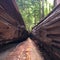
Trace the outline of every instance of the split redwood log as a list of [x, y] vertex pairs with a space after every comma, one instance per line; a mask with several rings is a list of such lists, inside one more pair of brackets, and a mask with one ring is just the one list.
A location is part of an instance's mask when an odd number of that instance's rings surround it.
[[[10, 60], [8, 59], [13, 60], [41, 60], [39, 59], [43, 60], [43, 58], [39, 58], [43, 56], [40, 55], [39, 49], [35, 48], [38, 46], [40, 49], [44, 54], [43, 53], [44, 59], [45, 60], [60, 60], [60, 3], [49, 15], [40, 22], [39, 23], [39, 24], [34, 27], [30, 35], [29, 36], [31, 39], [31, 40], [29, 39], [26, 41], [20, 44], [15, 48], [14, 49], [14, 50], [7, 55], [6, 55], [7, 57], [3, 60]], [[15, 0], [0, 0], [0, 25], [1, 23], [0, 30], [0, 43], [5, 43], [9, 41], [13, 41], [15, 37], [15, 39], [17, 38], [21, 38], [21, 37], [23, 38], [27, 36], [28, 38], [27, 34], [28, 35], [27, 30], [26, 32], [24, 22], [20, 22], [24, 20], [22, 19], [20, 14], [16, 7], [15, 8], [16, 4], [15, 6]], [[33, 42], [34, 40], [35, 44]], [[21, 40], [23, 41], [22, 38]], [[7, 7], [9, 8], [6, 8]]]
[[[37, 41], [37, 42], [42, 49], [42, 52], [43, 50], [46, 54], [46, 58], [47, 57], [47, 54], [50, 59], [51, 60], [60, 60], [60, 4], [55, 8], [54, 8], [52, 12], [40, 22], [39, 23], [39, 24], [34, 27], [32, 31], [33, 36], [35, 36], [35, 37]], [[42, 44], [42, 45], [41, 46], [41, 44]], [[48, 59], [46, 59], [46, 60], [47, 60]]]
[[[0, 0], [0, 44], [4, 44], [18, 39], [18, 38], [22, 38], [24, 35], [25, 37], [24, 33], [25, 31], [26, 32], [25, 25], [21, 15], [16, 4], [15, 0]], [[25, 34], [26, 34], [26, 33], [25, 33]]]

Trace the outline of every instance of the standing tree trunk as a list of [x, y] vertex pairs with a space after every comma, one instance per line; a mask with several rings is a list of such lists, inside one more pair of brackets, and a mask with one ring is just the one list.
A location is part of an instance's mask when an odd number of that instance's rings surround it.
[[57, 4], [57, 0], [54, 0], [54, 8]]

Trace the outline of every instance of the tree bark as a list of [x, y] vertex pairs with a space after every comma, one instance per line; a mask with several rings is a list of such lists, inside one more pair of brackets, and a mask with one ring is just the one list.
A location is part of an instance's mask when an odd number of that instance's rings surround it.
[[60, 4], [60, 0], [57, 0], [57, 5]]

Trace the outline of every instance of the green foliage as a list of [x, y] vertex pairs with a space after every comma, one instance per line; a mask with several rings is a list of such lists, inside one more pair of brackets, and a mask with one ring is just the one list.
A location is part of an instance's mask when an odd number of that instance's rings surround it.
[[52, 9], [54, 5], [50, 3], [46, 0], [16, 0], [19, 8], [20, 13], [21, 13], [23, 18], [26, 25], [27, 30], [31, 31], [33, 26], [35, 26], [40, 20], [41, 19], [45, 17]]

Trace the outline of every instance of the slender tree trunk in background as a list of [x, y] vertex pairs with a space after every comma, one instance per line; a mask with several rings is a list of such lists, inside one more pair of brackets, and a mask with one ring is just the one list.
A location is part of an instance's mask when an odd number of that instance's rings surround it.
[[46, 15], [48, 11], [47, 10], [47, 0], [45, 0], [46, 4]]
[[42, 19], [44, 16], [44, 0], [42, 0]]
[[54, 8], [57, 4], [57, 0], [54, 0]]
[[39, 16], [40, 14], [39, 18], [41, 18], [41, 0], [39, 0]]

